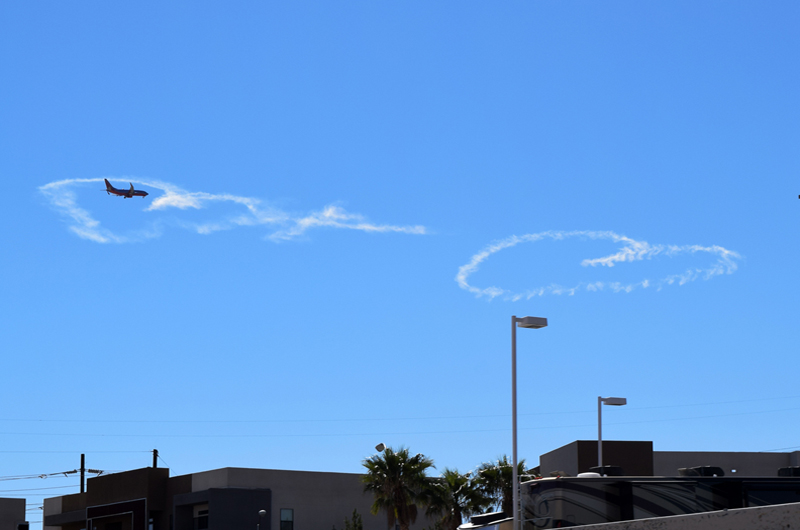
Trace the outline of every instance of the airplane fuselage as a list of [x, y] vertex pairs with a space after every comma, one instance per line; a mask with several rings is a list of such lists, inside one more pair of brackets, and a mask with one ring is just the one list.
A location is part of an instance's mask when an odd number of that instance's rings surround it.
[[105, 180], [107, 194], [111, 194], [125, 198], [131, 198], [137, 196], [145, 197], [149, 195], [148, 192], [140, 190], [135, 190], [132, 183], [130, 189], [118, 189], [112, 186], [106, 178]]

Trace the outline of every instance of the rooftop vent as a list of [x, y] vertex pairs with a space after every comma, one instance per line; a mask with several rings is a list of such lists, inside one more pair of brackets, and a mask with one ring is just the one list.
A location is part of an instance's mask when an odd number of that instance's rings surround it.
[[791, 466], [787, 467], [783, 467], [778, 470], [778, 477], [796, 477], [800, 476], [800, 466]]
[[717, 477], [721, 477], [725, 475], [724, 471], [720, 467], [712, 466], [695, 466], [697, 467], [683, 468], [679, 468], [678, 471], [680, 476], [694, 476]]
[[602, 466], [596, 466], [590, 468], [590, 472], [594, 472], [604, 476], [624, 476], [624, 473], [622, 467], [614, 465], [606, 465]]

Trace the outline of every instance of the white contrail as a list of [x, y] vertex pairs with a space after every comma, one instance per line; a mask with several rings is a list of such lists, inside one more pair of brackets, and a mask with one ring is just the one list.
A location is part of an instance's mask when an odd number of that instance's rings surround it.
[[327, 227], [360, 230], [368, 232], [395, 232], [411, 234], [426, 234], [425, 226], [407, 226], [375, 225], [368, 222], [361, 215], [348, 213], [338, 206], [329, 205], [321, 211], [302, 218], [293, 220], [294, 224], [291, 228], [273, 233], [269, 238], [275, 240], [286, 240], [299, 236], [309, 229], [316, 227]]
[[[383, 225], [370, 223], [361, 214], [349, 213], [340, 207], [331, 205], [305, 216], [297, 216], [262, 204], [260, 199], [229, 194], [215, 194], [204, 192], [190, 192], [170, 183], [122, 177], [115, 179], [162, 191], [164, 193], [151, 199], [144, 211], [152, 214], [174, 208], [180, 210], [201, 210], [212, 203], [228, 203], [237, 208], [224, 218], [198, 222], [193, 222], [179, 219], [172, 222], [200, 234], [208, 234], [241, 226], [271, 226], [274, 231], [264, 237], [273, 241], [284, 241], [301, 237], [310, 229], [324, 227], [356, 230], [366, 232], [391, 232], [411, 234], [427, 234], [426, 228], [420, 225], [410, 226]], [[122, 243], [160, 236], [160, 230], [152, 229], [124, 235], [115, 234], [107, 229], [84, 208], [79, 206], [75, 189], [79, 184], [103, 182], [104, 178], [85, 178], [81, 179], [66, 179], [49, 183], [39, 187], [39, 191], [44, 195], [52, 207], [69, 220], [69, 229], [79, 237], [100, 243]], [[147, 220], [153, 224], [159, 220], [151, 215]]]
[[100, 226], [100, 222], [93, 218], [88, 211], [78, 206], [76, 195], [69, 186], [73, 184], [96, 182], [102, 182], [104, 179], [68, 179], [49, 183], [39, 187], [40, 192], [44, 195], [55, 209], [73, 221], [68, 228], [79, 237], [100, 243], [117, 243], [128, 242], [127, 238], [118, 236]]
[[[708, 279], [721, 274], [732, 274], [738, 267], [735, 260], [740, 259], [740, 254], [715, 245], [706, 247], [698, 245], [652, 245], [644, 241], [638, 241], [610, 231], [547, 231], [519, 236], [515, 235], [492, 243], [473, 256], [468, 263], [460, 267], [455, 279], [460, 287], [480, 297], [486, 296], [491, 299], [501, 296], [513, 301], [551, 294], [562, 294], [573, 295], [577, 292], [583, 290], [594, 292], [604, 290], [615, 292], [630, 292], [637, 288], [660, 287], [674, 284], [683, 285], [699, 278]], [[495, 286], [481, 288], [471, 285], [468, 280], [491, 255], [524, 242], [535, 242], [544, 239], [563, 240], [572, 237], [582, 237], [597, 240], [609, 240], [623, 245], [618, 252], [607, 256], [582, 260], [581, 265], [613, 267], [617, 264], [645, 260], [660, 255], [670, 257], [680, 254], [690, 254], [705, 253], [716, 256], [716, 261], [704, 268], [692, 268], [682, 273], [668, 276], [657, 280], [645, 279], [634, 283], [608, 282], [599, 281], [579, 284], [573, 287], [568, 287], [552, 284], [520, 292], [515, 292]]]

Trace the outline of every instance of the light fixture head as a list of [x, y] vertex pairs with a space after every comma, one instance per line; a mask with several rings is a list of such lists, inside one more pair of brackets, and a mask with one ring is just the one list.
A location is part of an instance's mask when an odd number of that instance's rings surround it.
[[380, 443], [376, 445], [375, 448], [378, 452], [382, 452], [386, 449], [386, 445], [384, 443]]
[[614, 397], [607, 398], [601, 398], [601, 400], [605, 405], [620, 406], [628, 404], [626, 398]]
[[517, 326], [523, 328], [540, 329], [548, 326], [547, 318], [526, 316], [521, 318], [516, 318]]

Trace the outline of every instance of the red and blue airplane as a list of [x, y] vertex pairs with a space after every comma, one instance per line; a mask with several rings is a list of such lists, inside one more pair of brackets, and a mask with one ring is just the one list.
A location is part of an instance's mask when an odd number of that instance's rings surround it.
[[144, 198], [148, 195], [148, 192], [140, 190], [135, 190], [132, 182], [129, 190], [122, 189], [118, 189], [112, 186], [108, 180], [104, 178], [106, 186], [106, 190], [108, 194], [112, 194], [126, 198], [131, 198], [135, 196], [140, 196]]

